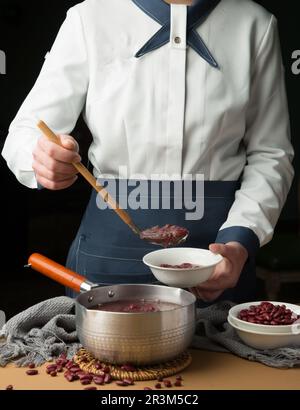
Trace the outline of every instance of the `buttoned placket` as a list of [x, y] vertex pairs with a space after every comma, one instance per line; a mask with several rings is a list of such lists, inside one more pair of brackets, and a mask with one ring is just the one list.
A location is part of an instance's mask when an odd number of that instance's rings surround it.
[[182, 156], [184, 132], [185, 107], [186, 91], [186, 64], [187, 36], [187, 6], [183, 5], [177, 5], [173, 4], [171, 7], [171, 20], [170, 39], [169, 62], [168, 106], [167, 125], [167, 145], [166, 172], [168, 175], [175, 174], [182, 175]]

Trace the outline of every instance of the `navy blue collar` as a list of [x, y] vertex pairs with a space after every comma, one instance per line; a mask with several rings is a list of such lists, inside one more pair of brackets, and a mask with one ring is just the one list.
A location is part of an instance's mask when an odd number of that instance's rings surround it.
[[[202, 39], [196, 30], [195, 30], [220, 2], [222, 0], [196, 0], [193, 5], [188, 7], [187, 30], [187, 43], [192, 48], [213, 67], [219, 68], [218, 64], [210, 52]], [[166, 44], [170, 41], [170, 5], [163, 0], [132, 0], [137, 6], [149, 16], [163, 26], [161, 28], [137, 53], [136, 56], [137, 58]]]

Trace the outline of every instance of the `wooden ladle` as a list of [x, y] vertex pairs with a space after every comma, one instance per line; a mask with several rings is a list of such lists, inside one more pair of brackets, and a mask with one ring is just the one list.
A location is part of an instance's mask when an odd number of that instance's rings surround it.
[[[171, 225], [167, 225], [162, 228], [156, 227], [143, 231], [138, 228], [132, 220], [129, 214], [123, 209], [120, 206], [116, 201], [96, 179], [84, 165], [80, 162], [73, 162], [72, 164], [77, 170], [96, 191], [100, 194], [103, 199], [131, 229], [136, 234], [142, 239], [156, 245], [167, 246], [176, 246], [184, 242], [189, 234], [186, 229]], [[61, 142], [57, 135], [42, 121], [39, 121], [37, 125], [42, 132], [49, 140], [58, 145], [62, 146]], [[175, 235], [174, 232], [178, 232]]]

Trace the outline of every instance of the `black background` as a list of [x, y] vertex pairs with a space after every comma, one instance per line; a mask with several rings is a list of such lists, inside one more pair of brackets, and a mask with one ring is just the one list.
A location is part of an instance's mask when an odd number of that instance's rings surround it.
[[[1, 286], [0, 291], [0, 309], [6, 311], [9, 316], [36, 302], [58, 294], [63, 294], [63, 288], [22, 267], [32, 252], [38, 251], [64, 264], [68, 249], [78, 227], [90, 190], [80, 179], [72, 188], [62, 192], [32, 191], [21, 186], [10, 172], [1, 157], [0, 161], [1, 189], [1, 224], [0, 261]], [[68, 9], [79, 2], [68, 0], [47, 0], [37, 1], [15, 0], [0, 0], [0, 50], [5, 51], [7, 58], [7, 74], [0, 77], [0, 151], [2, 149], [9, 125], [21, 104], [33, 85], [43, 64], [44, 56], [51, 46]], [[300, 96], [300, 77], [291, 72], [293, 50], [300, 49], [298, 1], [281, 2], [272, 0], [257, 1], [274, 14], [278, 18], [286, 77], [291, 119], [293, 144], [296, 152], [295, 164], [296, 176], [293, 187], [277, 228], [277, 232], [290, 232], [297, 233], [299, 224], [298, 211], [298, 191], [300, 142], [299, 138], [300, 128], [298, 109], [298, 100]], [[91, 136], [83, 123], [80, 119], [74, 134], [79, 140], [82, 150], [86, 152]]]

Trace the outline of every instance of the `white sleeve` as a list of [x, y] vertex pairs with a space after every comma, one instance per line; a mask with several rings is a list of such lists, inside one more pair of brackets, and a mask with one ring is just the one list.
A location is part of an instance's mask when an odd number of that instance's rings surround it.
[[10, 127], [8, 136], [6, 140], [2, 154], [10, 168], [20, 182], [29, 188], [36, 188], [37, 184], [32, 167], [32, 153], [40, 134], [36, 126], [38, 120], [44, 120], [56, 133], [70, 133], [74, 127], [85, 103], [88, 84], [88, 61], [83, 29], [80, 16], [76, 7], [70, 9], [51, 50], [48, 54], [40, 74], [34, 86], [21, 107]]
[[290, 188], [294, 173], [292, 165], [293, 151], [290, 141], [290, 128], [288, 106], [286, 95], [284, 74], [276, 19], [272, 16], [270, 23], [260, 46], [253, 68], [251, 87], [251, 96], [247, 110], [247, 119], [244, 143], [247, 155], [247, 162], [242, 177], [240, 190], [237, 191], [235, 201], [229, 213], [227, 221], [221, 228], [217, 238], [222, 242], [236, 240], [242, 243], [250, 250], [263, 245], [270, 241], [276, 224]]

